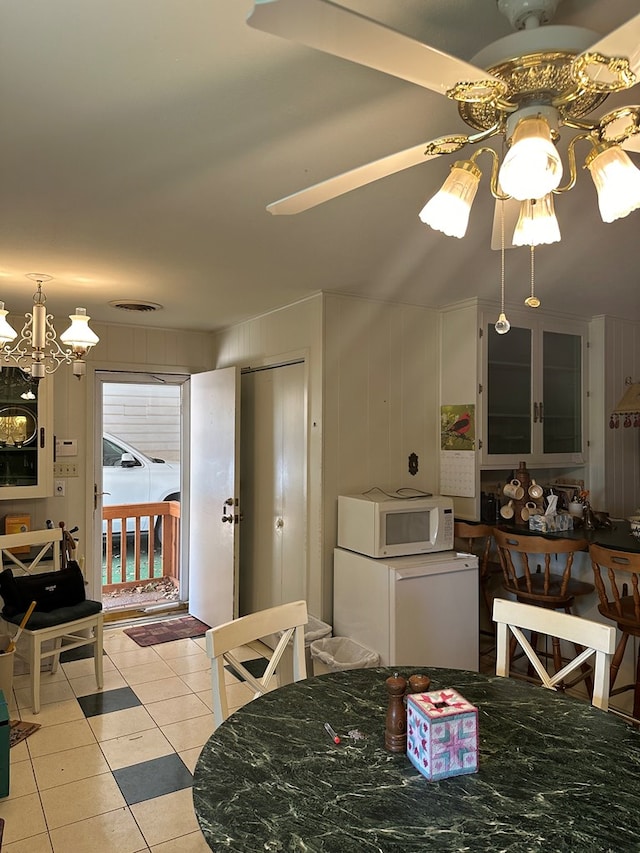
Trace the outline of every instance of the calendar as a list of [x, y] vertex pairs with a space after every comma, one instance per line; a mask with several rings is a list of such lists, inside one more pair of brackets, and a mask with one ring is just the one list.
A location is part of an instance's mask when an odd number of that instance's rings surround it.
[[447, 450], [440, 453], [440, 493], [443, 495], [465, 497], [475, 497], [475, 451], [457, 451]]

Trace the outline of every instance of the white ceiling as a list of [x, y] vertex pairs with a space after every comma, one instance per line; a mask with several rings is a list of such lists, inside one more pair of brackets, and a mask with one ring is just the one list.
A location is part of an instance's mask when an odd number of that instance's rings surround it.
[[[469, 296], [498, 297], [500, 256], [490, 248], [493, 205], [484, 176], [466, 237], [461, 241], [431, 231], [419, 222], [417, 212], [441, 184], [454, 157], [444, 157], [382, 180], [296, 216], [270, 216], [265, 204], [346, 170], [445, 133], [467, 130], [450, 100], [400, 80], [254, 30], [244, 23], [253, 8], [252, 0], [2, 0], [0, 12], [0, 297], [13, 314], [27, 310], [35, 287], [24, 275], [37, 271], [55, 277], [45, 288], [49, 309], [58, 317], [83, 304], [97, 321], [206, 330], [236, 322], [325, 289], [437, 307]], [[604, 313], [640, 320], [640, 300], [637, 295], [640, 212], [607, 226], [600, 221], [593, 182], [581, 169], [576, 188], [555, 201], [563, 242], [536, 250], [537, 290], [545, 308], [588, 316]], [[340, 0], [345, 5], [466, 60], [511, 28], [492, 0]], [[605, 34], [638, 13], [638, 0], [562, 0], [554, 23], [581, 25]], [[529, 257], [527, 248], [506, 252], [507, 300], [519, 304], [529, 292]], [[107, 305], [113, 299], [153, 300], [165, 308], [152, 314], [123, 312]], [[639, 101], [637, 89], [609, 99], [604, 107]]]

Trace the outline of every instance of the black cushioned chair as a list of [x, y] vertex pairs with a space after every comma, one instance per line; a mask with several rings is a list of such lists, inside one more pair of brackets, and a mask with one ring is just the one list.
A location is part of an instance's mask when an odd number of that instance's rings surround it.
[[[103, 685], [103, 622], [102, 603], [86, 599], [84, 577], [76, 561], [69, 561], [66, 568], [51, 572], [29, 573], [29, 567], [23, 566], [26, 574], [16, 577], [10, 567], [0, 573], [0, 595], [3, 601], [2, 616], [8, 633], [14, 636], [32, 601], [38, 602], [21, 634], [28, 641], [29, 649], [26, 659], [29, 663], [33, 713], [40, 712], [40, 678], [42, 661], [52, 657], [51, 671], [56, 672], [61, 652], [87, 645], [93, 646], [96, 680], [99, 690]], [[15, 536], [26, 537], [24, 544], [28, 544], [29, 533], [0, 536], [0, 552], [13, 545]], [[61, 529], [48, 530], [55, 553], [61, 538]], [[33, 531], [38, 544], [42, 544], [42, 535], [46, 531]]]

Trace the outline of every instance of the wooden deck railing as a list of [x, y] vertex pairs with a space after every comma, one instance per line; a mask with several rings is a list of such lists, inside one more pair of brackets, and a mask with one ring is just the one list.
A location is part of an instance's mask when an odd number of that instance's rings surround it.
[[[116, 505], [103, 507], [103, 519], [106, 523], [106, 533], [104, 540], [103, 558], [105, 563], [103, 593], [125, 588], [138, 586], [143, 581], [168, 577], [178, 586], [180, 503], [175, 500], [155, 503]], [[155, 530], [156, 520], [159, 516], [162, 520], [160, 542]], [[119, 546], [120, 565], [114, 564], [114, 556], [118, 557]]]

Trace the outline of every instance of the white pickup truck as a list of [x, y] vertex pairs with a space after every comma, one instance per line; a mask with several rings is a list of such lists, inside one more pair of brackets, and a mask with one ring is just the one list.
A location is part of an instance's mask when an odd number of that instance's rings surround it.
[[[171, 463], [159, 458], [150, 457], [124, 440], [108, 433], [103, 433], [103, 504], [108, 506], [125, 504], [146, 503], [174, 500], [180, 501], [180, 463]], [[142, 519], [143, 526], [147, 520]]]

